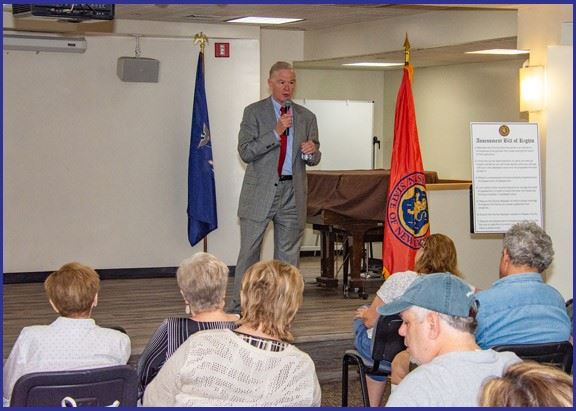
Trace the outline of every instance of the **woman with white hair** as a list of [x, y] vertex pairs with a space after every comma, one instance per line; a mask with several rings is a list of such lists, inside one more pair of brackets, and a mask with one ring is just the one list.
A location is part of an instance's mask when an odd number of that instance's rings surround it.
[[143, 402], [145, 406], [242, 406], [246, 407], [269, 406], [320, 406], [320, 388], [313, 362], [309, 356], [290, 343], [293, 339], [289, 329], [302, 302], [304, 284], [301, 275], [296, 267], [280, 261], [273, 260], [255, 263], [243, 276], [240, 295], [243, 316], [236, 330], [213, 330], [194, 334], [173, 354], [146, 389]]
[[235, 322], [240, 318], [235, 314], [228, 314], [224, 312], [225, 298], [228, 276], [228, 267], [211, 254], [200, 252], [185, 260], [181, 263], [177, 271], [177, 280], [185, 305], [185, 310], [188, 317], [168, 317], [159, 327], [146, 346], [138, 362], [139, 392], [141, 397], [145, 388], [156, 376], [166, 361], [190, 335], [202, 330], [215, 329], [234, 329], [239, 325]]

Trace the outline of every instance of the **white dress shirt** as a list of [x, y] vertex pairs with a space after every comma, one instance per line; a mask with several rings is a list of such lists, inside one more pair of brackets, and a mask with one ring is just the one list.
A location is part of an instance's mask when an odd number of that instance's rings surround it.
[[64, 317], [59, 317], [49, 325], [30, 326], [23, 328], [3, 368], [3, 390], [4, 404], [9, 403], [13, 387], [16, 381], [23, 375], [34, 372], [74, 370], [126, 364], [130, 356], [131, 350], [130, 340], [128, 336], [116, 330], [96, 326], [94, 319], [76, 319]]

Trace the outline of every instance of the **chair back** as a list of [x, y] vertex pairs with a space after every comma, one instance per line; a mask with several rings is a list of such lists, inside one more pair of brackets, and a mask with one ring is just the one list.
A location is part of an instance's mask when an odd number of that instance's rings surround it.
[[120, 407], [135, 407], [137, 403], [137, 375], [135, 369], [128, 365], [120, 365], [100, 368], [68, 371], [40, 372], [26, 374], [19, 378], [15, 384], [11, 397], [10, 406], [31, 407], [60, 407], [63, 399], [67, 397], [72, 398], [78, 406], [102, 407], [111, 405], [118, 401]]
[[492, 348], [496, 351], [509, 351], [513, 352], [519, 357], [524, 360], [532, 360], [541, 363], [553, 365], [559, 367], [568, 374], [572, 371], [573, 353], [573, 345], [568, 341], [562, 342], [543, 343], [531, 344], [500, 345]]
[[391, 362], [398, 353], [406, 349], [404, 342], [404, 338], [397, 333], [402, 323], [402, 318], [398, 315], [384, 316], [380, 315], [375, 327], [373, 328], [372, 343], [372, 359], [374, 362], [385, 361]]

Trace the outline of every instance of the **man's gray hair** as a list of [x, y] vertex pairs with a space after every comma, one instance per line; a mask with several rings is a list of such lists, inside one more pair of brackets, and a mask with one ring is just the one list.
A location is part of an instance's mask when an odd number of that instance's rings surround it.
[[271, 78], [274, 72], [281, 70], [293, 70], [293, 66], [289, 63], [284, 61], [279, 61], [272, 65], [272, 66], [269, 73], [269, 78]]
[[554, 252], [551, 238], [543, 229], [533, 222], [522, 222], [514, 225], [508, 230], [504, 237], [503, 244], [503, 248], [507, 250], [510, 260], [513, 265], [526, 265], [536, 269], [540, 274], [549, 267], [553, 260]]
[[474, 335], [477, 327], [477, 323], [474, 311], [473, 316], [465, 317], [453, 316], [441, 313], [418, 306], [413, 306], [411, 307], [418, 321], [423, 322], [427, 313], [433, 312], [437, 313], [440, 319], [445, 323], [452, 328], [462, 332], [468, 333]]

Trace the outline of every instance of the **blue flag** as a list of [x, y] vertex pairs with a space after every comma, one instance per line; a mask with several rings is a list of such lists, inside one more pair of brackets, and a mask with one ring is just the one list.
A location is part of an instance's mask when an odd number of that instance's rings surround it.
[[204, 53], [200, 51], [199, 55], [196, 76], [189, 157], [188, 180], [188, 236], [190, 244], [193, 246], [218, 227], [215, 184], [210, 129], [204, 79]]

